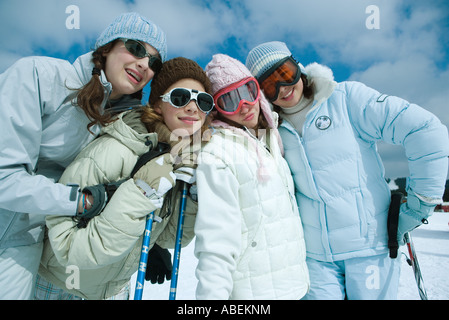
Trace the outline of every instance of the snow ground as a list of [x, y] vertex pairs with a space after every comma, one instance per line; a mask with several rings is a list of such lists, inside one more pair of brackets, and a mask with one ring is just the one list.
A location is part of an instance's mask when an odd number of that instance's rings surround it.
[[[421, 226], [412, 232], [413, 240], [423, 278], [424, 284], [427, 294], [429, 300], [449, 300], [449, 248], [449, 213], [441, 212], [435, 212], [429, 219], [429, 224]], [[403, 258], [402, 268], [398, 298], [405, 300], [420, 300], [412, 269], [405, 261], [405, 258]], [[405, 246], [402, 251], [407, 252]]]
[[[429, 224], [420, 227], [412, 232], [413, 241], [416, 249], [419, 263], [423, 276], [424, 284], [429, 300], [449, 300], [449, 242], [449, 213], [439, 212], [435, 212], [429, 219]], [[194, 248], [194, 240], [187, 247], [182, 249], [181, 256], [180, 269], [176, 299], [179, 300], [194, 300], [197, 281], [195, 275], [195, 271], [197, 260], [194, 256], [193, 252]], [[412, 269], [406, 262], [405, 256], [402, 254], [402, 269], [399, 288], [398, 299], [403, 300], [420, 300]], [[170, 282], [166, 282], [160, 285], [146, 282], [144, 289], [143, 300], [167, 300], [169, 295]], [[133, 296], [136, 279], [136, 275], [134, 275], [131, 281], [131, 296]], [[402, 247], [403, 252], [408, 254], [406, 247]]]

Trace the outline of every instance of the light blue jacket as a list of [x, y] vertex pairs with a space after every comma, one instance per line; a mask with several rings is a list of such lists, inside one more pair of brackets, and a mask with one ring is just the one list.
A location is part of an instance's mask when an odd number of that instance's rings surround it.
[[[68, 61], [45, 57], [29, 57], [21, 59], [0, 75], [0, 108], [2, 113], [0, 121], [0, 248], [28, 245], [42, 240], [45, 215], [75, 215], [77, 205], [77, 193], [75, 188], [56, 183], [67, 165], [71, 163], [80, 150], [98, 135], [100, 129], [97, 125], [91, 128], [94, 134], [88, 133], [87, 126], [90, 121], [82, 110], [75, 105], [77, 89], [85, 85], [92, 77], [92, 52], [79, 57], [72, 65]], [[105, 92], [105, 103], [112, 89], [103, 72], [101, 78]], [[121, 102], [131, 105], [128, 97]], [[141, 103], [134, 99], [133, 103]]]
[[286, 159], [291, 169], [295, 184], [297, 201], [304, 229], [308, 256], [321, 261], [334, 261], [386, 253], [388, 249], [387, 226], [387, 216], [390, 199], [390, 191], [384, 176], [384, 168], [375, 143], [381, 141], [397, 145], [402, 145], [405, 149], [410, 171], [409, 188], [417, 194], [433, 199], [442, 199], [448, 167], [449, 143], [447, 129], [433, 114], [416, 105], [396, 97], [384, 95], [358, 82], [343, 82], [338, 84], [329, 98], [318, 104], [314, 104], [307, 115], [301, 138], [291, 124], [284, 120], [279, 129], [283, 141]]

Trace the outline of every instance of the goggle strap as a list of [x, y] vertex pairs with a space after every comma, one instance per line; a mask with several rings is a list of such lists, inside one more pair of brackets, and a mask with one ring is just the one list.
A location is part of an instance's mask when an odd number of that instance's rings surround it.
[[220, 96], [239, 88], [252, 80], [258, 85], [256, 78], [252, 77], [248, 77], [230, 85], [220, 90], [214, 95], [214, 100], [218, 99]]

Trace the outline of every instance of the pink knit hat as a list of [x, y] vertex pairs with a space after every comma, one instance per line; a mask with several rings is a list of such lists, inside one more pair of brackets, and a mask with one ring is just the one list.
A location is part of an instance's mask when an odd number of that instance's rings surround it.
[[[206, 73], [210, 80], [212, 85], [212, 94], [215, 95], [218, 91], [231, 85], [232, 84], [249, 77], [253, 77], [253, 76], [243, 63], [225, 54], [216, 54], [206, 67]], [[262, 111], [267, 121], [270, 128], [277, 130], [276, 125], [274, 122], [272, 111], [268, 102], [261, 91], [260, 106]], [[282, 143], [281, 145], [281, 151], [282, 149]]]
[[[212, 94], [215, 95], [218, 91], [244, 79], [249, 77], [253, 77], [252, 75], [243, 63], [233, 58], [223, 54], [216, 54], [206, 67], [205, 71], [211, 82], [212, 88]], [[260, 96], [260, 108], [268, 123], [269, 128], [273, 131], [277, 138], [282, 155], [283, 153], [283, 145], [273, 116], [273, 112], [269, 103], [261, 91]], [[245, 131], [239, 128], [235, 128], [224, 122], [219, 120], [213, 120], [212, 126], [222, 127], [227, 128], [244, 135], [248, 135]], [[261, 166], [258, 170], [258, 175], [261, 181], [266, 181], [269, 175], [261, 162]], [[260, 156], [258, 148], [257, 149], [258, 156]]]

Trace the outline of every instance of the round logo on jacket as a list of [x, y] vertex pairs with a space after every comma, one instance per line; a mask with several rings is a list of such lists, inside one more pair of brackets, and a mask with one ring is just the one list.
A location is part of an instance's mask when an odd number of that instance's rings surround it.
[[315, 122], [316, 127], [320, 130], [325, 130], [329, 128], [330, 126], [332, 121], [331, 120], [328, 116], [321, 116], [317, 118]]

